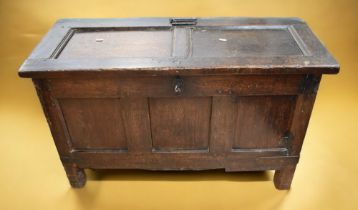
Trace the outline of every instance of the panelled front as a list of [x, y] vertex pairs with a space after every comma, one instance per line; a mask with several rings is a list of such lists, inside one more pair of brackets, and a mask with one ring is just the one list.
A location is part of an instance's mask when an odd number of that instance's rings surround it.
[[[130, 154], [141, 153], [149, 155], [154, 153], [175, 154], [179, 153], [194, 154], [205, 157], [209, 154], [216, 155], [223, 155], [227, 153], [260, 155], [262, 151], [278, 151], [277, 155], [286, 154], [288, 144], [284, 137], [289, 130], [296, 101], [296, 95], [300, 93], [300, 85], [303, 80], [303, 76], [264, 77], [258, 76], [182, 76], [183, 92], [178, 96], [174, 90], [174, 82], [177, 77], [147, 77], [139, 78], [135, 81], [130, 78], [104, 78], [100, 80], [84, 79], [74, 79], [70, 80], [54, 79], [48, 81], [53, 95], [58, 102], [71, 143], [74, 151], [126, 153]], [[271, 95], [265, 94], [269, 90]]]
[[70, 135], [73, 149], [81, 150], [102, 149], [112, 149], [127, 150], [127, 142], [125, 134], [124, 123], [121, 114], [122, 108], [120, 99], [108, 99], [92, 98], [88, 99], [84, 98], [82, 99], [59, 99], [59, 103], [61, 107], [64, 118], [66, 122], [67, 128]]
[[288, 95], [290, 96], [244, 96], [237, 99], [235, 110], [235, 121], [234, 126], [235, 129], [233, 145], [233, 149], [249, 149], [272, 148], [282, 148], [286, 147], [285, 135], [289, 132], [291, 119], [293, 114], [296, 97]]
[[206, 152], [209, 148], [210, 125], [211, 111], [211, 107], [212, 101], [211, 97], [177, 97], [175, 98], [168, 97], [164, 98], [149, 98], [151, 132], [152, 138], [153, 152]]

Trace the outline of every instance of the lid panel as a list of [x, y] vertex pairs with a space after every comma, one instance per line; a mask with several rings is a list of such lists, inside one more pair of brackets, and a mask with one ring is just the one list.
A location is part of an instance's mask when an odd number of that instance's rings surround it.
[[105, 58], [128, 57], [170, 57], [172, 45], [172, 34], [171, 30], [103, 30], [89, 31], [75, 30], [72, 36], [62, 50], [55, 58], [61, 59], [92, 58]]
[[215, 30], [207, 29], [194, 29], [192, 33], [193, 45], [193, 57], [231, 57], [254, 56], [264, 56], [268, 57], [273, 56], [280, 56], [303, 55], [303, 54], [297, 43], [289, 31], [284, 28], [269, 29], [263, 28], [244, 28]]

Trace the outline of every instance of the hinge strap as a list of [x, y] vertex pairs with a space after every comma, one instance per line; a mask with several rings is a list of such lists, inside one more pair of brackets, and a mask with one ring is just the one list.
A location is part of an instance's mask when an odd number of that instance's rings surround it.
[[196, 25], [197, 23], [197, 18], [170, 18], [170, 22], [172, 26], [189, 25]]

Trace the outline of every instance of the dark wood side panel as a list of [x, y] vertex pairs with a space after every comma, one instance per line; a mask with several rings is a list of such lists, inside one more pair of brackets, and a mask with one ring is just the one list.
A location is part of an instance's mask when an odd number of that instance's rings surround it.
[[272, 148], [287, 147], [286, 143], [283, 139], [284, 135], [289, 130], [294, 107], [296, 100], [296, 96], [246, 96], [242, 97], [237, 97], [236, 108], [235, 113], [236, 117], [236, 121], [234, 125], [235, 132], [234, 133], [233, 149], [249, 149]]
[[289, 149], [290, 149], [290, 154], [294, 154], [299, 155], [301, 150], [302, 146], [306, 133], [310, 118], [314, 103], [316, 96], [315, 94], [310, 94], [308, 95], [300, 95], [298, 98], [296, 107], [293, 121], [290, 129], [291, 131], [292, 139], [292, 143]]
[[71, 150], [71, 144], [69, 138], [67, 134], [66, 126], [64, 126], [64, 122], [63, 117], [61, 114], [60, 108], [57, 100], [53, 96], [50, 90], [49, 84], [46, 80], [34, 79], [33, 82], [35, 87], [43, 109], [47, 121], [58, 152], [61, 158], [69, 158]]
[[[173, 82], [177, 77], [171, 76], [134, 77], [113, 77], [90, 78], [74, 79], [54, 79], [50, 80], [54, 96], [61, 98], [85, 98], [100, 97], [102, 98], [115, 97], [177, 97], [173, 89]], [[183, 89], [182, 96], [216, 96], [239, 95], [293, 95], [298, 94], [301, 90], [301, 85], [305, 75], [284, 75], [268, 76], [250, 75], [232, 76], [185, 76], [181, 77], [183, 81]]]
[[73, 149], [118, 149], [127, 150], [127, 143], [123, 120], [121, 114], [122, 105], [121, 104], [121, 99], [61, 99], [60, 104], [67, 126], [71, 139]]
[[174, 98], [150, 98], [149, 103], [151, 120], [152, 138], [154, 152], [185, 150], [209, 150], [209, 144], [211, 109], [212, 100], [211, 97], [197, 97], [193, 98], [189, 97], [178, 97]]
[[33, 81], [42, 106], [54, 140], [61, 161], [64, 168], [69, 181], [72, 187], [83, 187], [86, 182], [86, 176], [84, 170], [77, 165], [73, 159], [73, 154], [72, 145], [67, 130], [63, 116], [61, 112], [60, 106], [57, 99], [52, 95], [50, 86], [46, 80], [42, 80], [34, 79]]

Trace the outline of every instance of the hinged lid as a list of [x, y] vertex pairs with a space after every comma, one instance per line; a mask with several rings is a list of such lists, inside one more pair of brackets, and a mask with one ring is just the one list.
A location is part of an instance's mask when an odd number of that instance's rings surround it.
[[66, 19], [58, 21], [40, 43], [21, 67], [19, 74], [25, 77], [43, 77], [64, 75], [73, 72], [115, 72], [129, 74], [148, 74], [153, 75], [164, 74], [264, 74], [281, 73], [285, 74], [330, 73], [338, 73], [339, 65], [314, 35], [305, 23], [299, 19], [289, 18], [151, 18], [141, 18], [139, 19]]

